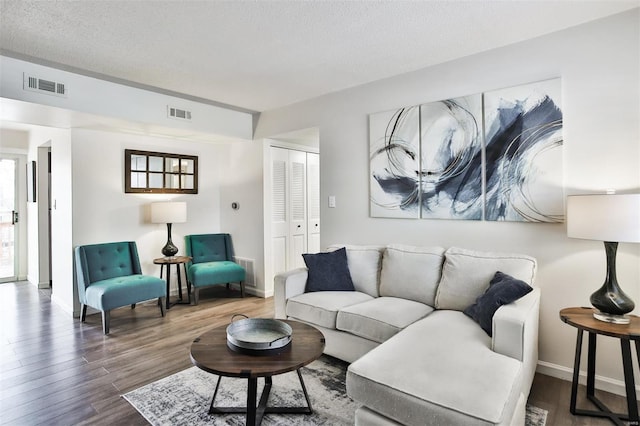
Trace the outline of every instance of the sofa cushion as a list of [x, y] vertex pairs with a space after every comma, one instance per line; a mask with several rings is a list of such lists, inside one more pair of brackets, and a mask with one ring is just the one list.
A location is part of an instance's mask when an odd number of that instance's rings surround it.
[[286, 306], [286, 316], [330, 329], [336, 329], [336, 319], [338, 311], [342, 308], [355, 304], [374, 299], [369, 295], [359, 292], [329, 291], [324, 292], [318, 292], [304, 293], [289, 299]]
[[496, 271], [501, 271], [531, 285], [534, 280], [536, 269], [536, 260], [529, 256], [518, 254], [483, 252], [473, 251], [454, 247], [446, 251], [441, 281], [438, 287], [435, 305], [437, 309], [449, 309], [462, 311], [470, 305], [487, 290], [490, 282]]
[[529, 285], [525, 283], [499, 271], [497, 271], [490, 283], [489, 287], [484, 294], [479, 297], [475, 303], [465, 309], [463, 313], [476, 321], [489, 336], [492, 336], [492, 320], [495, 313], [502, 305], [511, 303], [519, 299], [533, 290]]
[[440, 247], [417, 247], [401, 245], [389, 245], [386, 249], [383, 256], [380, 283], [380, 295], [385, 296], [402, 298], [419, 302], [434, 306], [437, 286], [440, 280], [444, 249]]
[[405, 299], [390, 297], [380, 297], [375, 299], [343, 308], [337, 314], [336, 328], [376, 342], [382, 343], [409, 325], [431, 313], [433, 308], [425, 304]]
[[351, 398], [391, 419], [407, 425], [443, 424], [450, 425], [478, 425], [499, 424], [511, 419], [519, 398], [522, 375], [521, 363], [515, 359], [493, 352], [490, 347], [491, 339], [472, 319], [457, 311], [437, 311], [411, 325], [349, 366], [347, 376], [347, 393]]
[[346, 248], [348, 266], [355, 290], [375, 297], [379, 297], [379, 282], [382, 254], [385, 248], [384, 246], [369, 246], [347, 245], [332, 245], [327, 248], [328, 251], [333, 251], [343, 247]]
[[305, 292], [328, 291], [354, 291], [354, 286], [350, 274], [347, 262], [346, 250], [344, 248], [331, 252], [312, 254], [302, 254], [303, 258], [308, 270], [308, 275]]

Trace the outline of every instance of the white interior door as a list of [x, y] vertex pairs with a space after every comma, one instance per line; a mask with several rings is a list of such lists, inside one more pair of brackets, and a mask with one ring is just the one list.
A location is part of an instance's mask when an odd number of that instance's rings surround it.
[[271, 253], [273, 273], [275, 274], [296, 268], [305, 266], [302, 254], [320, 251], [320, 231], [319, 158], [318, 154], [276, 147], [271, 147]]

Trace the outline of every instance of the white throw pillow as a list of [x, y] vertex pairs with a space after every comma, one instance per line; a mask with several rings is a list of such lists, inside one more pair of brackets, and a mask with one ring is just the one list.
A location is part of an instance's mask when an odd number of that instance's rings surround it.
[[384, 250], [384, 246], [346, 245], [335, 244], [328, 247], [326, 251], [334, 251], [343, 247], [346, 247], [348, 265], [352, 281], [356, 291], [362, 292], [374, 297], [379, 297], [379, 280], [382, 254]]
[[497, 270], [525, 282], [533, 286], [537, 264], [534, 258], [523, 254], [505, 253], [481, 252], [452, 247], [445, 252], [445, 257], [441, 280], [437, 290], [436, 309], [448, 309], [462, 311], [474, 303], [476, 299], [485, 292]]
[[434, 306], [437, 286], [440, 280], [443, 258], [445, 249], [440, 247], [418, 247], [402, 245], [389, 245], [386, 249], [383, 256], [380, 283], [380, 296], [396, 297], [424, 303], [430, 306]]

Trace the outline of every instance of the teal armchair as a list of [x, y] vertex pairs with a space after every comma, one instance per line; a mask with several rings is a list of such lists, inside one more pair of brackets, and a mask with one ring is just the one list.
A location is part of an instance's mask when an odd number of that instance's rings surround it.
[[201, 288], [216, 285], [238, 282], [240, 285], [242, 298], [244, 295], [244, 283], [246, 276], [246, 272], [244, 268], [234, 262], [233, 248], [230, 234], [209, 234], [189, 235], [185, 236], [185, 244], [186, 254], [192, 258], [187, 267], [188, 292], [193, 286], [194, 302], [197, 306], [199, 299], [199, 292]]
[[87, 306], [100, 310], [102, 314], [103, 333], [109, 335], [110, 310], [130, 304], [134, 309], [136, 303], [151, 299], [158, 298], [160, 304], [161, 314], [164, 318], [164, 299], [166, 295], [165, 281], [156, 277], [142, 274], [135, 242], [115, 242], [80, 246], [74, 249], [75, 259], [76, 281], [81, 309], [81, 321], [85, 322]]

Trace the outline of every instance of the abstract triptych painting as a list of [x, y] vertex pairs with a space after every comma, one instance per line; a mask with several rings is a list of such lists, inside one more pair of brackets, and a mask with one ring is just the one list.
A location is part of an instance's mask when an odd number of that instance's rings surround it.
[[371, 217], [379, 217], [542, 222], [563, 222], [564, 216], [562, 157], [562, 122], [560, 78], [485, 93], [424, 104], [370, 115], [370, 177]]

